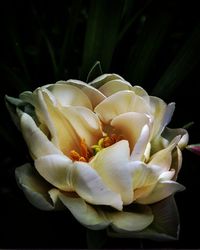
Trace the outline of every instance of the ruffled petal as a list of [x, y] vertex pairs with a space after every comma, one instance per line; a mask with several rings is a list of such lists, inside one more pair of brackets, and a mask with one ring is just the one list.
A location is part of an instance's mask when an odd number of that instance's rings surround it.
[[181, 136], [180, 141], [179, 139], [178, 145], [180, 149], [184, 149], [188, 143], [189, 139], [189, 136], [187, 130], [183, 129], [184, 128], [173, 129], [166, 127], [162, 134], [163, 137], [167, 139], [169, 143], [177, 136]]
[[129, 83], [124, 80], [118, 79], [114, 79], [116, 80], [112, 80], [108, 82], [107, 82], [99, 88], [99, 91], [104, 94], [104, 95], [108, 97], [109, 96], [117, 92], [124, 90], [131, 90], [132, 88], [133, 87]]
[[150, 149], [149, 138], [150, 134], [150, 130], [148, 125], [144, 125], [134, 147], [131, 153], [131, 160], [136, 161], [147, 160], [149, 159]]
[[132, 151], [139, 138], [142, 130], [145, 124], [149, 125], [150, 124], [150, 120], [148, 116], [144, 114], [140, 113], [132, 112], [126, 112], [128, 113], [121, 114], [112, 119], [111, 126], [112, 126], [117, 130], [120, 135], [121, 133], [123, 137], [129, 141], [129, 143], [131, 151]]
[[133, 161], [129, 163], [131, 171], [132, 183], [132, 187], [134, 191], [134, 197], [133, 195], [134, 200], [137, 200], [138, 198], [146, 196], [152, 191], [156, 184], [158, 180], [158, 175], [154, 170], [154, 169], [147, 167], [147, 165], [142, 162], [138, 161]]
[[114, 144], [113, 145], [102, 150], [94, 157], [90, 164], [98, 173], [101, 177], [106, 185], [115, 192], [120, 194], [124, 204], [130, 204], [133, 200], [133, 196], [132, 179], [130, 173], [129, 165], [128, 164], [130, 155], [130, 151], [128, 143], [125, 139]]
[[48, 88], [55, 97], [60, 104], [60, 105], [65, 107], [70, 105], [71, 106], [81, 106], [86, 107], [90, 109], [92, 109], [92, 105], [89, 98], [88, 97], [82, 90], [75, 86], [67, 84], [57, 83], [48, 87]]
[[159, 181], [151, 193], [147, 196], [146, 197], [137, 199], [137, 202], [141, 204], [152, 204], [159, 201], [164, 199], [178, 191], [182, 191], [185, 189], [184, 186], [176, 182], [172, 181], [161, 181], [160, 183]]
[[159, 167], [161, 172], [166, 171], [168, 171], [170, 168], [172, 161], [172, 151], [176, 146], [179, 139], [178, 137], [176, 138], [175, 138], [174, 142], [173, 142], [166, 147], [166, 148], [161, 150], [154, 154], [153, 154], [148, 163], [149, 166], [155, 165]]
[[20, 167], [16, 168], [15, 173], [16, 179], [19, 186], [23, 191], [26, 197], [32, 205], [42, 210], [52, 210], [55, 208], [57, 201], [55, 195], [53, 201], [48, 193], [52, 188], [52, 186], [45, 181], [36, 171], [29, 163], [25, 164]]
[[74, 162], [74, 168], [75, 168], [74, 172], [73, 185], [75, 190], [79, 195], [81, 197], [88, 202], [92, 204], [99, 205], [106, 205], [111, 206], [119, 210], [122, 210], [122, 202], [121, 198], [119, 194], [113, 191], [107, 186], [105, 182], [99, 175], [96, 170], [86, 163], [82, 162]]
[[71, 80], [66, 81], [65, 84], [67, 84], [78, 87], [79, 88], [87, 95], [91, 102], [94, 109], [101, 101], [103, 101], [106, 97], [99, 90], [90, 85], [78, 80], [71, 79]]
[[48, 116], [47, 121], [47, 125], [51, 133], [52, 139], [52, 141], [63, 153], [68, 155], [71, 150], [76, 150], [77, 152], [79, 151], [80, 143], [80, 139], [72, 125], [69, 122], [61, 111], [51, 99], [51, 95], [47, 94], [49, 93], [45, 91], [40, 92], [38, 93], [41, 98], [40, 98], [42, 103], [43, 102], [45, 106], [45, 111], [41, 113], [44, 115], [44, 118]]
[[40, 175], [50, 183], [54, 186], [61, 190], [68, 191], [73, 191], [72, 182], [71, 178], [72, 178], [73, 165], [71, 160], [65, 156], [57, 155], [47, 155], [49, 156], [44, 156], [35, 160], [35, 166]]
[[124, 90], [116, 93], [110, 96], [100, 103], [95, 109], [95, 111], [103, 122], [105, 123], [109, 123], [113, 118], [121, 114], [129, 112], [136, 112], [146, 114], [150, 113], [149, 112], [149, 107], [144, 99], [139, 96], [138, 96], [133, 92], [128, 90]]
[[104, 74], [96, 78], [91, 82], [88, 84], [96, 88], [97, 89], [98, 89], [103, 85], [108, 82], [113, 80], [117, 80], [117, 79], [125, 81], [122, 77], [117, 74]]
[[67, 193], [60, 193], [59, 197], [62, 202], [70, 211], [77, 220], [82, 224], [88, 228], [96, 230], [98, 230], [106, 228], [109, 224], [110, 223], [105, 217], [101, 211], [96, 209], [90, 205], [86, 203], [83, 199], [74, 195]]
[[73, 107], [72, 106], [68, 107], [62, 108], [62, 112], [66, 118], [72, 126], [80, 138], [84, 139], [87, 145], [91, 146], [97, 143], [99, 139], [103, 136], [102, 131], [100, 120], [98, 119], [97, 115], [90, 110], [84, 107], [78, 107], [80, 106]]
[[27, 144], [29, 148], [30, 152], [34, 159], [45, 155], [54, 154], [62, 154], [62, 152], [55, 147], [48, 139], [46, 135], [39, 129], [33, 120], [28, 114], [24, 113], [23, 113], [20, 118], [21, 127], [22, 133]]

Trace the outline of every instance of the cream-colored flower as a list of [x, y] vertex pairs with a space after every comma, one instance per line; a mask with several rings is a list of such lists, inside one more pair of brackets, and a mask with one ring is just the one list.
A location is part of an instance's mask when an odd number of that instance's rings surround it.
[[34, 169], [28, 163], [16, 169], [16, 177], [30, 202], [40, 209], [51, 210], [63, 205], [68, 208], [77, 220], [88, 228], [99, 229], [111, 226], [114, 231], [127, 232], [141, 231], [149, 226], [154, 221], [154, 214], [151, 205], [162, 200], [178, 191], [184, 190], [183, 186], [176, 182], [177, 175], [180, 169], [182, 159], [181, 150], [187, 145], [188, 135], [185, 129], [170, 129], [165, 126], [170, 122], [175, 106], [174, 102], [167, 105], [162, 99], [148, 95], [144, 89], [138, 86], [133, 86], [117, 74], [104, 74], [88, 84], [77, 80], [62, 81], [41, 87], [32, 92], [24, 92], [19, 96], [23, 102], [31, 104], [34, 108], [34, 118], [27, 112], [18, 111], [20, 118], [20, 125], [22, 133], [34, 162]]

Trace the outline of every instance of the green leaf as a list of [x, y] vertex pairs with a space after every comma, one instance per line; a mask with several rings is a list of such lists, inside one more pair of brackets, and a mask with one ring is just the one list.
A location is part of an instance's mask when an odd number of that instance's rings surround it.
[[183, 81], [191, 72], [197, 65], [200, 61], [200, 51], [199, 47], [200, 41], [200, 24], [198, 24], [195, 28], [191, 34], [190, 38], [187, 40], [173, 61], [169, 66], [162, 77], [161, 78], [155, 86], [152, 92], [153, 95], [158, 95], [162, 97], [162, 98], [167, 97], [173, 93], [175, 89], [180, 86]]
[[122, 0], [117, 1], [111, 0], [110, 1], [104, 0], [98, 0], [96, 1], [90, 1], [90, 9], [87, 23], [87, 27], [85, 37], [83, 57], [82, 63], [81, 74], [81, 79], [86, 79], [87, 74], [95, 61], [100, 61], [102, 66], [103, 72], [107, 72], [109, 69], [118, 37], [120, 22], [122, 14], [123, 4]]
[[144, 26], [139, 34], [137, 39], [133, 46], [131, 53], [130, 51], [130, 56], [128, 60], [127, 74], [129, 79], [133, 81], [143, 81], [148, 75], [151, 71], [157, 56], [169, 30], [169, 29], [172, 24], [174, 13], [166, 9], [166, 3], [162, 3], [162, 6], [156, 10], [148, 16], [143, 16]]

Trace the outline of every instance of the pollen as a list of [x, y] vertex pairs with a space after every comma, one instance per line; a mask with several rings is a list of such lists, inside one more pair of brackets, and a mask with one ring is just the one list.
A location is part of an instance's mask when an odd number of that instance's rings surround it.
[[106, 148], [110, 146], [123, 139], [125, 138], [122, 135], [112, 134], [110, 136], [106, 135], [102, 138], [99, 140], [97, 145], [93, 145], [92, 148], [94, 150], [94, 154], [96, 154], [104, 148]]
[[78, 151], [72, 150], [71, 150], [69, 155], [70, 157], [73, 161], [77, 161], [88, 162], [92, 155], [88, 148], [84, 139], [81, 139], [80, 144], [80, 153], [76, 152]]

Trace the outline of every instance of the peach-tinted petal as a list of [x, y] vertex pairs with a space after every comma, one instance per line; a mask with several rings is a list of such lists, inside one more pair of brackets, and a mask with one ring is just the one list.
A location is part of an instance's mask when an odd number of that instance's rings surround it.
[[138, 96], [133, 92], [128, 90], [124, 90], [116, 93], [110, 96], [100, 103], [95, 109], [95, 111], [103, 122], [105, 123], [109, 123], [113, 118], [121, 114], [128, 112], [130, 112], [149, 113], [149, 108], [145, 100], [139, 96]]
[[42, 91], [41, 93], [41, 97], [43, 97], [45, 105], [45, 110], [43, 114], [47, 113], [48, 115], [48, 120], [47, 126], [49, 126], [49, 129], [51, 133], [52, 138], [52, 142], [57, 145], [64, 154], [69, 154], [69, 153], [72, 149], [78, 151], [79, 151], [79, 147], [80, 139], [75, 130], [68, 120], [65, 117], [59, 108], [51, 101], [50, 97], [46, 91]]
[[123, 204], [129, 204], [133, 201], [133, 197], [132, 180], [128, 163], [130, 155], [130, 151], [128, 143], [125, 139], [114, 144], [113, 145], [102, 150], [93, 158], [90, 164], [98, 173], [101, 177], [104, 182], [109, 188], [115, 192], [120, 194], [122, 198]]
[[149, 125], [150, 121], [149, 117], [146, 115], [142, 113], [131, 112], [127, 112], [119, 115], [114, 118], [113, 119], [111, 123], [112, 126], [117, 130], [120, 135], [121, 133], [123, 137], [129, 141], [129, 143], [131, 151], [132, 151], [140, 136], [143, 128], [146, 124]]
[[80, 138], [84, 139], [87, 145], [91, 146], [97, 143], [99, 139], [103, 136], [102, 131], [100, 120], [98, 119], [97, 115], [90, 110], [84, 107], [77, 106], [75, 107], [69, 106], [71, 107], [65, 107], [61, 109], [64, 115], [67, 120], [72, 126]]

